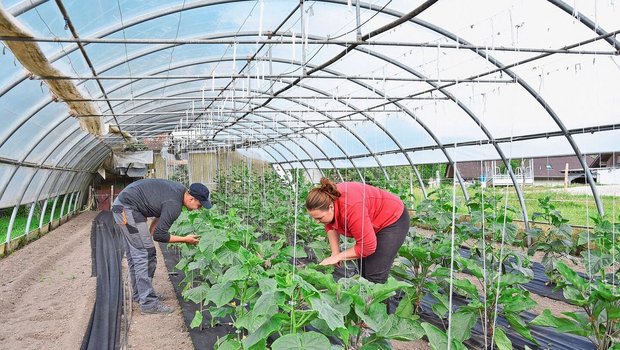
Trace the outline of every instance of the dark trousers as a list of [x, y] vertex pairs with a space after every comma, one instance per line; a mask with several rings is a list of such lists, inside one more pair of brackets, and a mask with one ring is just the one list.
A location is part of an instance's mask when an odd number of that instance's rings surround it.
[[376, 233], [377, 245], [375, 252], [371, 255], [357, 260], [358, 268], [361, 276], [370, 281], [376, 283], [385, 283], [389, 275], [389, 271], [400, 248], [404, 242], [409, 230], [410, 224], [410, 218], [407, 209], [404, 208], [403, 213], [397, 221]]

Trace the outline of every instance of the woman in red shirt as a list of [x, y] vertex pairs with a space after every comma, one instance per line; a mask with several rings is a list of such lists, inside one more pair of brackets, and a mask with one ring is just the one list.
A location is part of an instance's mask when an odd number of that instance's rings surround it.
[[[408, 213], [402, 201], [395, 195], [375, 187], [355, 182], [344, 182], [336, 184], [327, 178], [321, 178], [320, 187], [313, 188], [308, 195], [306, 202], [306, 208], [310, 216], [318, 222], [324, 224], [327, 233], [332, 255], [322, 261], [320, 265], [336, 265], [345, 260], [357, 260], [361, 276], [372, 282], [383, 283], [387, 280], [394, 259], [408, 232], [410, 224]], [[355, 238], [356, 243], [353, 247], [341, 252], [339, 248], [339, 235]]]

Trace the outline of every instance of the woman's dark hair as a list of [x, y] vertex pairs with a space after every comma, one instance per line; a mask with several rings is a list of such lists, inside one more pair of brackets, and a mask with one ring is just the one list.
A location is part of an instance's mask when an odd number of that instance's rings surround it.
[[320, 186], [312, 189], [309, 193], [307, 197], [305, 206], [307, 210], [328, 210], [330, 205], [338, 198], [341, 196], [334, 182], [327, 178], [323, 177], [320, 181]]

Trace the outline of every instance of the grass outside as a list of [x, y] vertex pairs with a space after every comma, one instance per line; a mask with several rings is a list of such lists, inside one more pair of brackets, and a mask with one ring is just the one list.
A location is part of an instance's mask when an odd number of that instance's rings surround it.
[[[18, 215], [15, 220], [12, 231], [12, 237], [20, 236], [24, 233], [26, 225], [27, 217], [27, 212], [26, 215]], [[12, 210], [7, 212], [9, 213], [3, 214], [0, 218], [0, 244], [4, 243], [6, 239], [7, 231], [10, 220]]]
[[[25, 232], [26, 225], [30, 207], [28, 204], [20, 207], [13, 226], [11, 237], [11, 239], [23, 235]], [[0, 244], [3, 244], [6, 240], [7, 232], [13, 209], [9, 208], [0, 212]], [[62, 202], [62, 197], [57, 201], [57, 206], [54, 213], [54, 219], [50, 221], [50, 217], [53, 204], [53, 200], [48, 201], [45, 216], [44, 225], [51, 221], [59, 219], [60, 215], [60, 206]], [[37, 207], [33, 216], [30, 228], [32, 230], [39, 226], [40, 212], [41, 208]]]
[[[589, 195], [575, 195], [565, 192], [562, 187], [529, 186], [524, 188], [523, 192], [528, 218], [531, 220], [533, 213], [539, 211], [538, 200], [548, 196], [555, 207], [568, 220], [570, 225], [579, 226], [592, 226], [591, 216], [597, 215], [597, 209], [593, 196]], [[485, 189], [487, 194], [495, 193], [503, 196], [508, 194], [508, 205], [513, 207], [518, 213], [513, 217], [517, 220], [522, 220], [522, 211], [515, 191], [513, 187], [498, 187], [494, 188], [490, 187]], [[616, 208], [617, 204], [616, 202], [620, 203], [620, 199], [613, 196], [600, 196], [601, 200], [606, 217], [616, 222], [619, 222], [620, 210]], [[456, 196], [459, 202], [464, 204], [464, 196], [459, 187], [457, 187]], [[414, 189], [414, 194], [418, 200], [423, 197], [420, 189]], [[467, 214], [466, 207], [462, 204], [458, 208], [458, 212], [462, 214]], [[477, 190], [468, 188], [470, 196]], [[449, 191], [453, 190], [451, 186], [446, 185]]]

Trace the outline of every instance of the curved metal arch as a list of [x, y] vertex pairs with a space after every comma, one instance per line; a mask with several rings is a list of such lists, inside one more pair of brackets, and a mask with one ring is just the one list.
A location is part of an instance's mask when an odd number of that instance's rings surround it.
[[[384, 174], [385, 178], [389, 180], [389, 176], [387, 172], [380, 161], [364, 140], [346, 126], [335, 120], [336, 123], [346, 130], [352, 135], [367, 149], [369, 153], [375, 160]], [[194, 62], [187, 64], [176, 65], [174, 69], [182, 68], [201, 64], [205, 64], [213, 62], [232, 61], [234, 58], [220, 58], [211, 61], [211, 59], [202, 61]], [[375, 122], [364, 114], [367, 118], [381, 129], [402, 151], [402, 146], [396, 141], [392, 135], [379, 124]], [[150, 90], [149, 93], [170, 86], [187, 83], [187, 79], [175, 84], [167, 85], [164, 82], [164, 87], [157, 89]], [[282, 63], [293, 63], [293, 61], [276, 58], [271, 61]], [[137, 107], [135, 106], [129, 109], [125, 109], [124, 112], [130, 112], [131, 110], [149, 104], [146, 102]], [[121, 84], [110, 92], [114, 91], [130, 84], [131, 83]], [[317, 112], [331, 119], [332, 118], [325, 113], [318, 111]], [[320, 92], [325, 96], [334, 96], [325, 92]], [[291, 99], [286, 99], [289, 101], [301, 104], [299, 101], [295, 101]], [[348, 103], [339, 102], [350, 108]], [[306, 67], [314, 67], [316, 66], [306, 64]], [[411, 164], [412, 164], [408, 156], [403, 152]], [[343, 76], [344, 75], [333, 73], [331, 74]], [[161, 73], [162, 71], [155, 73], [156, 74]], [[283, 113], [284, 114], [291, 115], [288, 113]], [[303, 86], [308, 89], [311, 88]], [[119, 105], [115, 105], [116, 108]], [[310, 105], [306, 105], [307, 108]], [[356, 106], [354, 110], [357, 110]], [[360, 177], [362, 177], [360, 172]]]
[[[481, 130], [485, 134], [505, 165], [515, 189], [520, 204], [522, 209], [522, 215], [524, 222], [525, 228], [529, 230], [529, 221], [526, 207], [522, 191], [512, 169], [510, 162], [505, 156], [503, 150], [499, 146], [487, 128], [473, 112], [457, 98], [448, 91], [439, 87], [439, 84], [431, 81], [426, 82], [431, 85], [452, 101], [472, 119]], [[413, 75], [423, 79], [427, 78], [426, 76], [416, 70], [397, 61], [390, 62], [397, 67], [402, 69]], [[387, 56], [371, 50], [361, 47], [358, 50], [375, 57], [385, 60], [390, 60]], [[456, 163], [452, 166], [456, 169]]]
[[[329, 139], [332, 143], [338, 147], [341, 152], [345, 155], [347, 154], [342, 147], [337, 144], [330, 136], [319, 130], [318, 131], [324, 136]], [[187, 83], [203, 79], [191, 79], [189, 80], [185, 80], [180, 82], [176, 82], [172, 84], [166, 85], [168, 87]], [[149, 102], [147, 101], [138, 106], [134, 106], [128, 110], [124, 110], [124, 112], [130, 111], [132, 109], [139, 108], [143, 106], [148, 104]], [[152, 89], [145, 92], [141, 92], [138, 96], [141, 96], [148, 93], [162, 89], [158, 87], [159, 88]], [[111, 92], [115, 91], [126, 86], [131, 83], [125, 83], [118, 86], [114, 88]], [[361, 179], [362, 177], [361, 173], [355, 164], [351, 161], [350, 161], [352, 165], [356, 170]], [[295, 119], [300, 120], [289, 113], [281, 112], [290, 116]], [[208, 63], [212, 63], [209, 61], [199, 63], [199, 64]], [[216, 59], [212, 62], [218, 62], [222, 60]], [[166, 105], [166, 107], [175, 104], [174, 102], [173, 104]], [[145, 120], [149, 118], [147, 118], [140, 120]], [[256, 90], [252, 91], [261, 92]], [[181, 103], [175, 103], [180, 105]], [[179, 66], [175, 68], [180, 68]], [[338, 175], [342, 178], [340, 174]], [[279, 123], [280, 125], [284, 124]], [[367, 148], [369, 151], [371, 150]]]
[[[360, 113], [384, 132], [401, 151], [411, 166], [417, 168], [410, 158], [408, 153], [404, 151], [400, 142], [391, 135], [381, 124], [377, 123], [374, 119], [367, 116], [364, 112], [360, 112], [357, 108], [349, 103], [346, 103], [341, 100], [337, 101], [352, 109]], [[210, 59], [197, 62], [183, 63], [175, 66], [173, 69], [177, 69], [202, 64], [207, 64], [215, 62], [232, 61], [233, 58], [226, 57], [213, 60]], [[187, 79], [168, 85], [165, 83], [163, 87], [156, 89], [149, 90], [138, 95], [138, 96], [171, 86], [183, 84], [200, 80], [198, 79]], [[318, 92], [326, 96], [333, 96], [333, 95], [318, 89], [299, 84], [298, 86]], [[271, 58], [270, 60], [275, 62], [287, 64], [295, 64], [295, 61], [276, 58]], [[108, 91], [112, 92], [131, 84], [132, 81], [120, 84]], [[424, 195], [426, 198], [426, 193], [423, 182], [417, 170], [416, 172], [418, 181], [422, 189]], [[383, 172], [385, 177], [389, 179], [386, 171], [379, 160], [374, 156], [375, 160]], [[358, 137], [355, 137], [368, 149], [369, 154], [373, 154], [368, 146]], [[159, 74], [167, 71], [168, 69], [149, 73], [147, 74], [154, 75]], [[256, 31], [243, 34], [249, 36], [253, 36], [257, 35]], [[344, 75], [330, 71], [324, 70], [336, 76], [344, 76]], [[122, 102], [114, 106], [117, 107], [127, 102]], [[372, 88], [366, 85], [365, 88], [372, 91]], [[352, 131], [348, 130], [352, 135], [357, 136]], [[219, 35], [219, 37], [227, 37], [224, 35]], [[296, 101], [289, 99], [288, 100], [297, 103]], [[391, 64], [391, 60], [386, 60]], [[300, 62], [295, 65], [300, 66]], [[344, 127], [343, 125], [336, 121], [340, 125]], [[137, 79], [134, 81], [138, 81], [141, 79]], [[143, 103], [142, 106], [146, 104], [148, 103]], [[133, 106], [132, 109], [137, 107]], [[127, 61], [135, 59], [133, 58]]]
[[[39, 201], [42, 193], [45, 188], [48, 181], [52, 178], [53, 174], [53, 171], [46, 179], [41, 187], [38, 191], [37, 195], [35, 197], [35, 201]], [[70, 147], [72, 148], [75, 147], [80, 144], [83, 139], [77, 139], [76, 137], [74, 145]], [[47, 159], [55, 150], [62, 142], [58, 144], [57, 144], [55, 148], [47, 155], [43, 162], [44, 163]], [[38, 168], [34, 175], [28, 180], [28, 186], [29, 186], [39, 169]], [[55, 182], [58, 180], [56, 179], [54, 180], [53, 181], [53, 185], [50, 186], [51, 190], [55, 185]], [[92, 139], [88, 144], [92, 143], [97, 139]], [[75, 130], [70, 133], [72, 134], [74, 133], [79, 130]], [[92, 158], [89, 162], [93, 162]], [[20, 203], [23, 198], [23, 195], [21, 200], [20, 198]], [[91, 176], [89, 177], [92, 177], [92, 173]], [[83, 175], [86, 176], [88, 175]]]
[[[308, 169], [295, 153], [293, 152], [286, 146], [281, 142], [277, 142], [278, 146], [279, 145], [291, 153], [292, 156], [300, 163], [301, 167], [305, 170], [308, 177], [310, 179], [313, 177]], [[269, 147], [284, 157], [284, 155], [280, 152], [277, 149], [273, 144], [268, 144], [267, 147]], [[316, 161], [315, 164], [316, 166]], [[318, 169], [318, 164], [317, 167]]]
[[[338, 169], [333, 162], [317, 144], [308, 138], [304, 138], [313, 144], [329, 161], [332, 165], [338, 174], [341, 179], [343, 179]], [[346, 156], [344, 149], [328, 135], [321, 130], [316, 130], [329, 140]], [[294, 143], [304, 151], [308, 156], [311, 161], [315, 162], [317, 168], [322, 172], [316, 161], [312, 160], [313, 157], [300, 145], [291, 138], [285, 138]], [[284, 123], [279, 121], [275, 121], [259, 113], [255, 112], [254, 115], [261, 117], [268, 121], [272, 121], [280, 125], [287, 127]], [[358, 173], [361, 178], [361, 173], [355, 164], [350, 160], [349, 160], [352, 166]], [[284, 114], [288, 115], [294, 119], [298, 120], [303, 121], [292, 114], [279, 111]], [[171, 103], [163, 107], [169, 107], [180, 103]], [[152, 118], [150, 117], [146, 117], [143, 119], [139, 120], [142, 121]], [[139, 108], [147, 104], [146, 103], [139, 106], [133, 108]], [[170, 117], [170, 120], [176, 120], [176, 117]], [[268, 107], [274, 110], [278, 110], [272, 107]], [[142, 130], [149, 130], [149, 128], [145, 128]], [[185, 93], [190, 93], [194, 91], [184, 92]], [[165, 119], [157, 119], [160, 120], [168, 120], [167, 118]], [[301, 162], [298, 157], [297, 161]], [[139, 117], [134, 117], [135, 120]]]
[[[188, 10], [204, 7], [236, 2], [253, 1], [251, 0], [206, 0], [202, 1], [197, 1], [193, 3], [186, 3], [169, 7], [148, 13], [142, 14], [129, 19], [123, 19], [122, 26], [120, 21], [110, 26], [99, 32], [93, 33], [92, 37], [97, 38], [102, 38], [141, 23], [178, 12]], [[79, 49], [78, 44], [72, 44], [65, 47], [57, 53], [53, 55], [49, 58], [50, 64], [62, 58]], [[0, 98], [8, 91], [24, 80], [28, 78], [27, 74], [22, 75], [0, 91]]]
[[[500, 69], [526, 90], [543, 108], [549, 115], [563, 133], [581, 164], [593, 194], [599, 214], [603, 215], [604, 211], [590, 170], [579, 148], [559, 117], [551, 107], [540, 94], [535, 91], [532, 87], [511, 70], [484, 50], [470, 50], [486, 60]], [[438, 27], [424, 21], [415, 18], [410, 21], [434, 31], [462, 45], [469, 45], [470, 43], [455, 35]]]
[[[311, 143], [326, 157], [332, 165], [338, 174], [338, 175], [342, 181], [342, 176], [333, 162], [323, 151], [316, 143], [311, 140], [306, 139]], [[287, 126], [282, 122], [273, 120], [256, 112], [255, 115], [283, 126]], [[307, 150], [292, 139], [287, 137], [286, 139], [294, 143], [304, 151], [309, 158], [312, 158]], [[186, 91], [172, 95], [170, 96], [177, 96], [198, 91], [193, 90], [191, 91]], [[326, 134], [322, 132], [322, 134], [338, 147], [340, 147]], [[282, 113], [290, 116], [297, 120], [301, 120], [293, 115], [286, 113], [282, 112]], [[148, 103], [144, 103], [139, 106], [135, 106], [132, 108], [140, 108]], [[172, 103], [163, 107], [168, 107], [177, 104], [182, 104], [180, 103]], [[147, 117], [139, 121], [143, 121], [151, 118]], [[170, 120], [174, 120], [178, 117], [170, 117]], [[318, 169], [322, 172], [321, 168], [315, 163]], [[156, 90], [151, 90], [143, 93], [149, 93]], [[157, 119], [160, 120], [168, 120], [168, 118], [163, 119]], [[149, 130], [147, 127], [141, 130]], [[340, 148], [343, 152], [344, 155], [346, 153]], [[132, 118], [137, 120], [137, 117]], [[356, 166], [352, 163], [353, 167]], [[252, 91], [258, 91], [257, 89]]]
[[[333, 143], [347, 158], [360, 177], [363, 178], [361, 173], [355, 164], [355, 163], [350, 160], [347, 154], [341, 146], [330, 136], [323, 131], [316, 129], [316, 131], [320, 133]], [[267, 108], [278, 111], [284, 114], [288, 115], [294, 119], [298, 120], [303, 121], [302, 119], [298, 118], [294, 115], [277, 109], [273, 107], [265, 107]], [[254, 115], [256, 115], [266, 119], [272, 122], [272, 120], [254, 111]], [[182, 103], [172, 103], [165, 106], [165, 107], [169, 107], [178, 104]], [[335, 166], [335, 165], [323, 151], [321, 151], [331, 163]], [[311, 161], [314, 161], [307, 151], [307, 153]], [[281, 125], [286, 126], [281, 122], [275, 122]], [[316, 147], [320, 150], [320, 149], [315, 143], [311, 141]], [[142, 105], [134, 108], [138, 108], [145, 105], [145, 104]], [[346, 125], [341, 127], [346, 128]], [[146, 127], [145, 130], [149, 130]], [[351, 133], [353, 132], [347, 130]], [[289, 140], [293, 139], [287, 138]], [[338, 175], [342, 178], [340, 174]], [[308, 138], [305, 139], [309, 140]]]
[[[602, 206], [594, 183], [589, 168], [583, 159], [582, 155], [571, 135], [566, 133], [566, 129], [555, 113], [551, 109], [541, 96], [534, 91], [523, 81], [515, 74], [511, 70], [504, 70], [523, 86], [543, 107], [551, 116], [564, 133], [571, 146], [577, 155], [587, 177], [596, 202], [599, 213], [603, 214]], [[457, 42], [464, 43], [463, 40], [448, 33], [442, 29], [432, 25], [422, 25], [426, 23], [413, 17], [410, 21], [428, 28]], [[498, 67], [504, 66], [493, 58], [486, 55], [486, 53], [479, 50], [477, 52], [481, 57], [485, 55], [487, 59], [492, 59], [492, 63]], [[402, 14], [398, 14], [394, 11], [388, 9], [380, 12], [391, 15], [402, 16]], [[567, 11], [566, 8], [571, 8], [560, 2], [554, 2], [555, 5]], [[608, 41], [612, 46], [617, 47], [616, 41], [608, 37]], [[344, 4], [344, 1], [322, 0], [333, 3]], [[579, 19], [581, 22], [587, 25], [588, 20]], [[594, 28], [595, 32], [603, 32], [599, 28]], [[520, 197], [522, 207], [524, 210], [524, 205]], [[458, 169], [455, 168], [455, 176]], [[511, 177], [514, 183], [514, 176]], [[563, 4], [563, 6], [558, 5]], [[592, 27], [590, 23], [591, 30]]]
[[[20, 166], [15, 166], [13, 169], [11, 174], [6, 182], [2, 186], [0, 189], [0, 198], [2, 198], [5, 192]], [[41, 165], [46, 163], [45, 162], [61, 144], [65, 141], [66, 137], [61, 137], [57, 139], [58, 141], [56, 144], [42, 161], [41, 160]], [[22, 158], [20, 161], [21, 162], [25, 161], [31, 153], [46, 137], [41, 137], [35, 144]], [[58, 121], [58, 123], [51, 129], [53, 130], [63, 123], [65, 119]], [[33, 174], [29, 182], [31, 181], [41, 168], [39, 167]], [[55, 164], [57, 165], [60, 164], [60, 161]], [[74, 132], [71, 132], [70, 136]], [[21, 197], [23, 198], [24, 193]], [[76, 130], [75, 131], [79, 130], [79, 128]]]
[[[131, 59], [127, 59], [116, 64], [112, 64], [99, 72], [101, 73], [138, 58], [143, 57], [152, 53], [167, 49], [177, 45], [168, 45], [157, 48], [146, 50], [135, 54]], [[222, 38], [248, 36], [256, 36], [258, 32], [247, 32], [243, 33], [223, 33], [202, 37], [205, 38]], [[412, 162], [407, 152], [402, 152], [412, 167], [415, 168], [415, 173], [425, 198], [427, 196], [423, 181], [419, 175], [419, 172], [416, 165]], [[402, 147], [396, 139], [391, 136], [385, 129], [384, 131], [402, 151]], [[180, 83], [194, 82], [200, 79], [189, 79]], [[155, 72], [154, 74], [162, 73], [169, 70]], [[281, 63], [291, 63], [283, 59]], [[123, 87], [132, 83], [132, 81], [124, 85], [120, 85]], [[114, 106], [116, 107], [124, 103], [122, 102]], [[183, 66], [175, 67], [175, 69], [182, 68]], [[375, 123], [379, 127], [383, 129], [380, 125]], [[218, 60], [213, 62], [218, 62], [222, 60]], [[203, 62], [207, 64], [212, 62]], [[134, 81], [138, 81], [141, 79], [137, 79]], [[111, 93], [117, 89], [113, 89]]]

